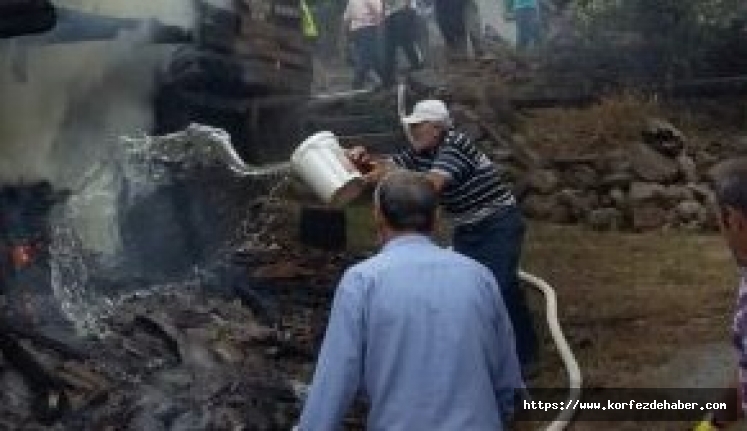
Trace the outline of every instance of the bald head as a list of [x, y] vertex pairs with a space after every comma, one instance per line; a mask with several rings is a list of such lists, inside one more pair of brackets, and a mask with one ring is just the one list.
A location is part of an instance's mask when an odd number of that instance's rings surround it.
[[433, 186], [424, 175], [410, 171], [398, 170], [387, 175], [379, 184], [375, 192], [375, 205], [386, 226], [393, 231], [413, 231], [423, 233], [430, 233], [434, 230], [438, 200], [436, 191]]

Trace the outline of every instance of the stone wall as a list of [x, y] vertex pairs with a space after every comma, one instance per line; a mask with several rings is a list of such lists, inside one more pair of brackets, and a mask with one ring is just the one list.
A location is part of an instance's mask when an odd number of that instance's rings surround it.
[[708, 184], [707, 168], [715, 162], [715, 157], [707, 153], [694, 151], [689, 148], [684, 134], [668, 122], [651, 118], [642, 133], [640, 141], [594, 156], [547, 160], [537, 165], [516, 170], [517, 192], [521, 198], [521, 204], [528, 217], [560, 223], [580, 223], [599, 230], [630, 230], [639, 232], [665, 228], [679, 228], [693, 231], [714, 230], [718, 225], [713, 193]]

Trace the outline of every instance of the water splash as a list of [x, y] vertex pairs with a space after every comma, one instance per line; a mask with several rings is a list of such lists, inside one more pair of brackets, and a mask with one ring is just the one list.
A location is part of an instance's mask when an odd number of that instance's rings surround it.
[[100, 335], [105, 333], [105, 329], [101, 323], [101, 319], [106, 316], [111, 303], [108, 298], [94, 291], [89, 284], [90, 278], [90, 270], [86, 261], [82, 243], [67, 217], [57, 217], [52, 226], [52, 240], [50, 246], [50, 280], [54, 296], [64, 316], [75, 326], [76, 332], [82, 335]]
[[[273, 246], [273, 242], [270, 237], [270, 232], [275, 225], [280, 214], [276, 211], [266, 211], [258, 217], [256, 215], [246, 214], [242, 219], [233, 237], [234, 241], [239, 243], [240, 247], [244, 249], [261, 249]], [[292, 182], [292, 176], [288, 174], [280, 176], [272, 185], [262, 199], [266, 207], [283, 202], [280, 196], [285, 193]]]
[[[108, 269], [91, 255], [92, 250], [100, 255], [106, 250], [106, 261], [121, 264], [122, 245], [118, 235], [119, 219], [130, 203], [173, 181], [173, 173], [178, 171], [180, 175], [198, 174], [201, 169], [218, 165], [229, 169], [238, 177], [261, 183], [263, 187], [251, 187], [265, 202], [278, 201], [280, 195], [291, 182], [290, 163], [282, 163], [255, 167], [246, 165], [236, 154], [226, 133], [221, 130], [199, 125], [193, 125], [185, 131], [159, 137], [143, 136], [135, 138], [122, 138], [119, 151], [111, 154], [110, 158], [84, 175], [79, 187], [68, 201], [56, 209], [51, 220], [52, 240], [50, 247], [51, 284], [54, 296], [63, 314], [81, 334], [99, 336], [107, 335], [105, 320], [128, 298], [160, 291], [170, 285], [162, 284], [145, 286], [136, 292], [105, 292], [92, 280]], [[253, 247], [264, 247], [268, 245], [269, 230], [273, 224], [275, 215], [269, 214], [258, 218], [247, 215], [238, 228], [237, 236]], [[109, 242], [106, 247], [91, 247], [92, 243], [99, 243], [106, 237]], [[97, 220], [87, 220], [84, 215], [97, 214]], [[190, 280], [187, 275], [180, 285]], [[99, 207], [97, 211], [91, 211], [91, 207]]]

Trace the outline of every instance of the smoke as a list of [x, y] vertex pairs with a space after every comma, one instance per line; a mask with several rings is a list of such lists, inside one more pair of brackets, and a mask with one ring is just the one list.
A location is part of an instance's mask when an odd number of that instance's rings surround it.
[[[147, 25], [122, 29], [114, 40], [58, 44], [39, 43], [44, 38], [25, 37], [0, 41], [0, 184], [45, 179], [60, 188], [76, 188], [90, 169], [110, 157], [120, 136], [141, 134], [151, 130], [153, 119], [153, 94], [158, 69], [165, 64], [173, 48], [147, 44]], [[191, 2], [184, 0], [161, 0], [157, 2], [146, 0], [59, 0], [57, 6], [118, 18], [155, 19], [167, 24], [190, 27], [194, 18]], [[94, 225], [112, 212], [113, 198], [109, 195], [88, 203], [81, 211], [80, 217], [92, 248], [110, 248], [106, 238], [109, 227]]]
[[[147, 47], [144, 26], [132, 29], [123, 29], [116, 39], [107, 41], [55, 44], [37, 44], [34, 37], [24, 37], [4, 42], [0, 52], [0, 181], [7, 183], [27, 179], [47, 179], [60, 186], [67, 187], [75, 184], [75, 173], [106, 154], [118, 135], [150, 130], [152, 119], [152, 93], [157, 69], [170, 52], [163, 47]], [[192, 11], [188, 2], [177, 0], [153, 2], [133, 1], [68, 0], [59, 2], [58, 6], [119, 18], [155, 18], [170, 24], [185, 26], [192, 23]]]

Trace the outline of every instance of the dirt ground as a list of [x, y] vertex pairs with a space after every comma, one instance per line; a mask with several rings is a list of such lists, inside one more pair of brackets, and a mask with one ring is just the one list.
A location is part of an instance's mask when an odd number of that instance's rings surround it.
[[[677, 233], [628, 234], [591, 232], [575, 227], [532, 224], [528, 232], [523, 268], [547, 280], [557, 290], [560, 321], [581, 368], [585, 387], [626, 388], [721, 388], [733, 374], [734, 365], [729, 343], [729, 328], [737, 281], [735, 267], [720, 237]], [[545, 331], [541, 374], [530, 385], [536, 387], [564, 387], [566, 377], [559, 356], [555, 353], [547, 331]], [[660, 423], [638, 424], [579, 422], [571, 430], [626, 429], [669, 430], [686, 429], [686, 424]], [[539, 298], [532, 295], [535, 310], [541, 310]]]
[[[729, 330], [738, 279], [731, 255], [718, 235], [704, 235], [670, 232], [639, 234], [595, 232], [578, 227], [529, 222], [521, 268], [546, 280], [557, 290], [559, 320], [581, 368], [585, 387], [606, 388], [722, 388], [733, 374], [734, 366]], [[535, 388], [566, 388], [566, 373], [545, 323], [544, 302], [540, 294], [530, 287], [528, 295], [543, 340], [540, 373], [528, 386]], [[569, 430], [688, 430], [688, 423], [607, 423], [578, 421]], [[364, 204], [348, 210], [349, 236], [352, 248], [367, 248], [371, 243], [368, 209]], [[523, 424], [518, 427], [522, 430], [542, 429], [539, 424]]]

